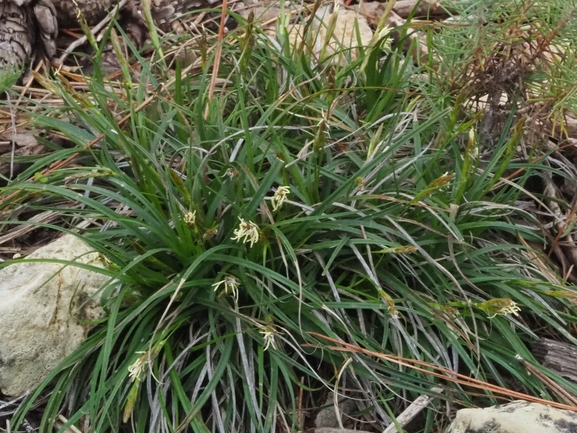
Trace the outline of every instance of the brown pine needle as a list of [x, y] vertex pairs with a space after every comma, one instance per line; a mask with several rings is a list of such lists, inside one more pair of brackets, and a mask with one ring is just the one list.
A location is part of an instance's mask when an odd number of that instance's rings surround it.
[[492, 392], [498, 395], [537, 403], [564, 410], [577, 411], [577, 406], [563, 404], [542, 399], [526, 394], [514, 391], [460, 374], [443, 367], [441, 367], [422, 361], [391, 355], [371, 351], [343, 341], [335, 339], [313, 332], [309, 332], [310, 335], [326, 340], [339, 345], [340, 346], [330, 346], [329, 349], [339, 351], [354, 353], [360, 353], [386, 360], [401, 366], [407, 367], [450, 382]]
[[204, 115], [204, 119], [207, 120], [209, 115], [210, 107], [211, 102], [214, 95], [220, 64], [222, 53], [222, 49], [224, 38], [224, 32], [227, 13], [227, 8], [228, 0], [222, 0], [222, 7], [220, 24], [217, 41], [218, 44], [214, 62], [213, 71], [209, 87], [209, 91], [207, 104]]

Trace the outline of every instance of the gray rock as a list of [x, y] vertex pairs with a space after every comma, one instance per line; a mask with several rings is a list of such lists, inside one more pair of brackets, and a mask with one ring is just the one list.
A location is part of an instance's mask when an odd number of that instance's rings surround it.
[[[103, 316], [104, 312], [94, 295], [110, 278], [102, 274], [77, 267], [45, 262], [25, 262], [13, 264], [0, 270], [0, 391], [9, 396], [18, 396], [37, 387], [64, 358], [72, 353], [84, 340], [94, 321]], [[99, 254], [93, 251], [86, 243], [71, 235], [65, 236], [29, 255], [26, 260], [45, 258], [70, 260], [103, 268]]]
[[339, 397], [338, 414], [335, 409], [334, 402], [334, 392], [329, 392], [323, 408], [318, 413], [315, 419], [315, 423], [317, 430], [322, 427], [331, 428], [340, 427], [339, 418], [341, 418], [341, 422], [346, 423], [356, 409], [354, 401], [343, 396]]
[[565, 410], [556, 409], [545, 405], [523, 401], [515, 401], [508, 404], [479, 409], [463, 409], [458, 411], [455, 419], [445, 433], [577, 433], [577, 413]]

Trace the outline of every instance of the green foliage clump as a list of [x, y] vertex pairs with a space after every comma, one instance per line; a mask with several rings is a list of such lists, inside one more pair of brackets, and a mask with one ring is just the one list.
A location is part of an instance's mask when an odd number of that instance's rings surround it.
[[[36, 124], [60, 132], [74, 145], [65, 148], [52, 143], [52, 152], [36, 160], [1, 192], [12, 197], [6, 205], [38, 209], [59, 208], [69, 231], [82, 219], [92, 222], [80, 235], [107, 258], [111, 283], [99, 293], [107, 315], [86, 341], [44, 384], [52, 387], [42, 427], [46, 432], [60, 410], [66, 410], [70, 425], [88, 418], [92, 432], [118, 431], [131, 424], [134, 431], [292, 431], [302, 427], [302, 395], [318, 404], [325, 386], [361, 389], [367, 411], [383, 424], [409, 401], [441, 384], [448, 398], [474, 404], [478, 390], [433, 376], [428, 368], [417, 369], [339, 347], [321, 336], [352, 344], [367, 351], [421, 361], [506, 387], [512, 384], [526, 393], [552, 398], [545, 386], [514, 359], [534, 360], [527, 346], [545, 326], [570, 338], [567, 325], [575, 323], [574, 291], [538, 264], [548, 260], [530, 246], [544, 242], [538, 218], [517, 204], [528, 197], [527, 180], [552, 172], [537, 145], [523, 158], [517, 150], [526, 144], [527, 121], [518, 116], [516, 106], [500, 121], [497, 135], [484, 136], [485, 120], [472, 102], [478, 64], [467, 55], [494, 56], [496, 52], [478, 53], [482, 44], [456, 27], [430, 28], [429, 61], [420, 64], [402, 50], [411, 36], [410, 24], [400, 30], [400, 41], [387, 51], [388, 35], [345, 66], [313, 61], [308, 53], [264, 42], [266, 37], [250, 24], [227, 34], [215, 95], [208, 97], [214, 57], [202, 49], [200, 69], [172, 69], [143, 61], [140, 82], [112, 91], [97, 71], [86, 95], [56, 84], [65, 105], [36, 116]], [[75, 166], [42, 170], [75, 154]], [[436, 415], [432, 408], [425, 416], [425, 428], [431, 431]], [[15, 422], [21, 420], [42, 389], [24, 405]], [[484, 20], [492, 23], [497, 12], [488, 9]], [[524, 100], [519, 88], [508, 97]], [[494, 403], [493, 392], [482, 395]]]

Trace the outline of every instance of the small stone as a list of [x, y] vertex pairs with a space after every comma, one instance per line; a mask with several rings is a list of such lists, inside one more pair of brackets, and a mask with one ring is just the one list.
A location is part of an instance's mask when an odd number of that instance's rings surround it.
[[564, 433], [577, 432], [577, 413], [570, 411], [553, 408], [549, 406], [523, 401], [515, 401], [504, 405], [475, 409], [463, 409], [458, 411], [456, 417], [445, 433]]

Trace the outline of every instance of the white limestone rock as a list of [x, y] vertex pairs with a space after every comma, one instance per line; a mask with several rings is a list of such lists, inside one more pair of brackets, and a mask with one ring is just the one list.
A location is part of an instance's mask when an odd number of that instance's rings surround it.
[[[330, 59], [331, 63], [335, 65], [346, 66], [349, 58], [352, 62], [357, 59], [359, 55], [358, 47], [369, 47], [373, 40], [373, 32], [364, 16], [357, 12], [341, 7], [335, 10], [330, 6], [323, 6], [317, 11], [310, 34], [306, 35], [307, 42], [317, 60]], [[296, 49], [302, 44], [306, 25], [300, 24], [294, 24], [289, 27], [289, 40], [291, 49]]]
[[[93, 326], [90, 322], [102, 317], [105, 313], [93, 296], [110, 279], [105, 275], [77, 267], [45, 262], [25, 262], [8, 265], [0, 271], [0, 391], [7, 396], [18, 396], [37, 387], [64, 358], [69, 355], [84, 341], [89, 330]], [[72, 235], [66, 235], [30, 254], [27, 259], [45, 258], [75, 261], [93, 266], [104, 267], [99, 255], [84, 242]]]
[[463, 409], [458, 411], [456, 417], [445, 433], [564, 433], [577, 432], [577, 413], [565, 410], [556, 409], [545, 405], [523, 401], [515, 401], [508, 404], [479, 409]]

